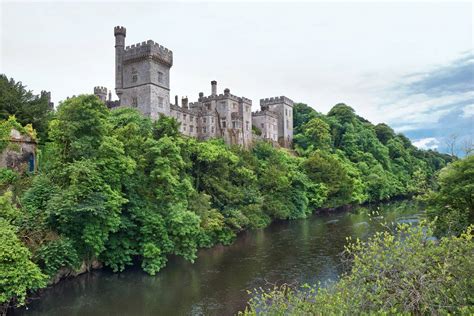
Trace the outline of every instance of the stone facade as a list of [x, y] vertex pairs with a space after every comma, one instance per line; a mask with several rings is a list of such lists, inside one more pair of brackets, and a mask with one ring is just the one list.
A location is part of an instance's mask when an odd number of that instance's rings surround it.
[[120, 106], [132, 107], [155, 120], [161, 115], [171, 116], [181, 123], [181, 132], [185, 135], [203, 140], [214, 138], [223, 138], [226, 143], [249, 147], [255, 137], [252, 133], [252, 124], [262, 130], [261, 138], [286, 147], [291, 147], [293, 134], [292, 113], [293, 102], [285, 97], [268, 98], [260, 100], [261, 111], [251, 113], [252, 103], [250, 99], [231, 94], [229, 89], [225, 88], [222, 94], [217, 94], [217, 81], [211, 81], [211, 94], [206, 96], [201, 92], [197, 101], [189, 103], [187, 97], [182, 99], [180, 106], [176, 95], [174, 105], [170, 100], [170, 70], [173, 64], [173, 52], [151, 40], [125, 47], [126, 28], [120, 26], [114, 27], [115, 43], [115, 91], [120, 100], [112, 101], [110, 91], [107, 101], [107, 89], [103, 87], [94, 87], [94, 94], [106, 103], [109, 108]]
[[292, 144], [293, 136], [293, 101], [288, 98], [284, 96], [267, 98], [260, 100], [260, 104], [262, 111], [268, 111], [276, 113], [278, 116], [278, 141], [281, 146], [289, 148]]
[[37, 144], [30, 136], [21, 134], [18, 130], [12, 128], [9, 139], [5, 140], [8, 143], [4, 150], [0, 154], [0, 167], [12, 169], [20, 173], [29, 172], [35, 172], [37, 169], [37, 162], [36, 158]]

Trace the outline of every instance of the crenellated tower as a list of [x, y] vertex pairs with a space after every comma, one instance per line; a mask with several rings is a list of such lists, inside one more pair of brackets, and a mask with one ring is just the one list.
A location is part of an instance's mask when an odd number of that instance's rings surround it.
[[285, 96], [278, 97], [274, 97], [262, 99], [260, 101], [260, 105], [262, 110], [264, 111], [268, 110], [278, 114], [278, 141], [281, 146], [288, 148], [290, 148], [293, 141], [293, 101]]
[[154, 119], [158, 118], [160, 114], [170, 115], [170, 69], [173, 63], [173, 56], [172, 51], [151, 40], [125, 47], [125, 37], [126, 31], [124, 27], [115, 27], [114, 32], [116, 41], [116, 92], [120, 99], [120, 105], [132, 107], [139, 109], [142, 113]]
[[95, 88], [94, 86], [94, 95], [96, 95], [101, 100], [105, 103], [107, 100], [107, 88], [105, 87], [100, 86], [96, 86]]

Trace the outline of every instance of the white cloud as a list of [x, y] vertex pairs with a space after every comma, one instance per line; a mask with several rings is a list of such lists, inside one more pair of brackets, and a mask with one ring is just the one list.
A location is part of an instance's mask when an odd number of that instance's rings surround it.
[[463, 108], [463, 112], [462, 117], [464, 118], [468, 118], [474, 116], [474, 104], [469, 104]]
[[427, 137], [429, 138], [424, 138], [413, 142], [413, 144], [417, 147], [421, 149], [437, 149], [439, 145], [440, 142], [435, 138], [433, 137]]

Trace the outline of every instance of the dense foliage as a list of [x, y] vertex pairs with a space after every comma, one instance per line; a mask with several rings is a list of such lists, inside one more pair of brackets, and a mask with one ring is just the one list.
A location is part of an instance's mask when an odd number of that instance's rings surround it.
[[351, 270], [337, 282], [326, 286], [304, 286], [299, 290], [285, 285], [265, 291], [256, 291], [245, 312], [240, 313], [246, 315], [336, 315], [361, 314], [412, 314], [416, 315], [459, 314], [472, 314], [474, 301], [472, 294], [474, 290], [474, 267], [471, 263], [474, 259], [474, 244], [472, 240], [472, 226], [459, 236], [444, 237], [439, 241], [427, 237], [433, 233], [431, 226], [422, 223], [416, 227], [405, 224], [399, 225], [395, 234], [388, 231], [377, 233], [366, 242], [357, 241], [346, 247], [346, 253], [351, 262]]
[[33, 127], [39, 135], [40, 141], [46, 140], [46, 138], [48, 123], [52, 115], [52, 109], [49, 104], [49, 101], [45, 95], [35, 95], [30, 91], [20, 82], [15, 82], [13, 78], [8, 79], [4, 74], [0, 74], [0, 120], [6, 120], [11, 116], [15, 116], [19, 123], [23, 125], [32, 124]]
[[0, 171], [2, 192], [15, 192], [14, 201], [19, 208], [14, 222], [4, 219], [11, 210], [8, 203], [0, 204], [5, 233], [18, 253], [15, 268], [23, 271], [26, 264], [33, 266], [12, 292], [2, 282], [2, 304], [14, 296], [21, 305], [27, 289], [43, 287], [45, 275], [51, 280], [62, 270], [87, 269], [99, 261], [114, 271], [120, 271], [137, 261], [145, 271], [153, 275], [164, 267], [170, 255], [177, 255], [193, 262], [198, 248], [230, 243], [240, 231], [250, 228], [261, 228], [276, 220], [303, 218], [318, 208], [376, 201], [419, 193], [430, 185], [433, 174], [450, 160], [446, 155], [418, 150], [402, 135], [397, 135], [386, 125], [373, 125], [356, 115], [349, 106], [338, 104], [325, 116], [302, 104], [295, 105], [295, 151], [274, 148], [270, 143], [260, 142], [247, 150], [225, 146], [222, 140], [200, 141], [180, 135], [177, 120], [162, 116], [154, 123], [134, 109], [117, 109], [110, 112], [96, 96], [83, 95], [63, 101], [49, 123], [47, 140], [42, 148], [41, 172], [20, 185], [21, 190], [14, 184], [25, 177], [4, 169]]
[[371, 202], [384, 200], [399, 196], [408, 196], [424, 192], [431, 186], [431, 182], [435, 172], [445, 166], [453, 157], [433, 151], [425, 151], [417, 149], [404, 135], [395, 133], [390, 127], [382, 123], [375, 126], [366, 120], [356, 115], [352, 108], [344, 104], [338, 104], [331, 109], [327, 115], [322, 115], [306, 105], [301, 103], [295, 105], [294, 123], [295, 133], [295, 150], [303, 156], [308, 157], [307, 166], [308, 175], [330, 186], [329, 198], [324, 204], [329, 207], [350, 203]]
[[427, 204], [428, 208], [428, 213], [431, 218], [437, 218], [436, 234], [440, 236], [449, 235], [453, 234], [458, 235], [470, 225], [474, 223], [474, 156], [469, 156], [465, 158], [457, 161], [442, 169], [437, 178], [438, 188], [426, 195], [423, 199]]

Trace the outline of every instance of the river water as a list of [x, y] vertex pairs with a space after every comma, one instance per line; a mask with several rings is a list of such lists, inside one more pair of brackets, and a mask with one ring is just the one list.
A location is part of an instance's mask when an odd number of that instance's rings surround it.
[[231, 246], [200, 250], [194, 265], [179, 258], [171, 258], [167, 266], [155, 276], [148, 276], [137, 267], [127, 269], [124, 273], [115, 274], [105, 269], [63, 281], [47, 290], [38, 298], [31, 301], [27, 308], [15, 310], [13, 315], [232, 315], [244, 308], [249, 296], [246, 290], [261, 287], [265, 288], [284, 283], [295, 284], [323, 282], [337, 279], [342, 269], [339, 262], [339, 255], [346, 243], [346, 236], [365, 238], [381, 228], [382, 223], [417, 221], [423, 213], [417, 205], [408, 201], [400, 201], [375, 206], [359, 207], [349, 212], [342, 212], [314, 215], [306, 219], [274, 223], [265, 229], [246, 232], [240, 235]]

